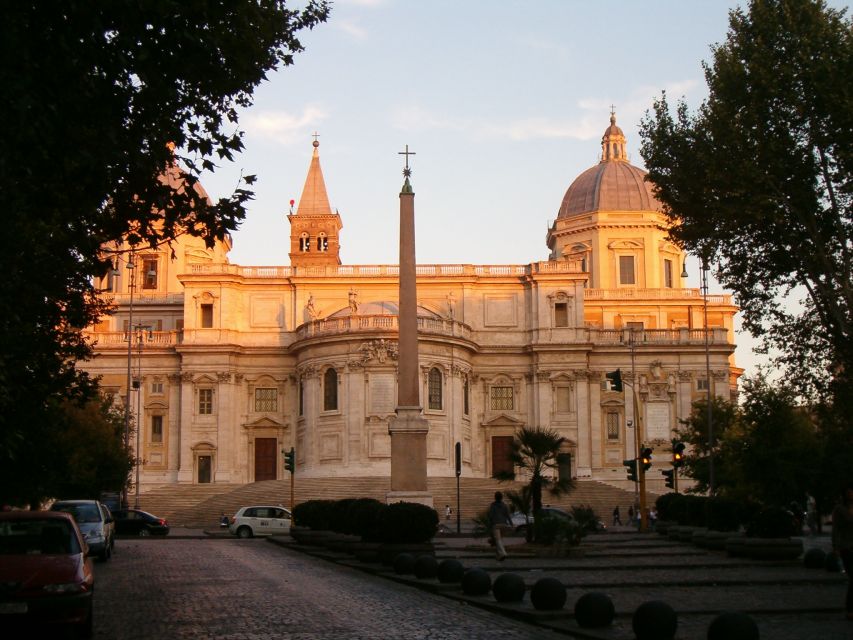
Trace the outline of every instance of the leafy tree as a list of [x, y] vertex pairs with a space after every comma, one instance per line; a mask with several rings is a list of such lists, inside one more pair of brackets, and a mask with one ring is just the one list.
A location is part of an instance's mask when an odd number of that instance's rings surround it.
[[[76, 368], [76, 362], [92, 353], [80, 332], [105, 311], [94, 296], [93, 277], [103, 275], [111, 265], [101, 252], [105, 244], [125, 239], [132, 245], [157, 246], [185, 233], [203, 236], [209, 245], [236, 228], [252, 195], [242, 182], [231, 196], [212, 203], [196, 188], [199, 170], [214, 170], [216, 161], [231, 160], [242, 148], [237, 109], [251, 105], [253, 92], [271, 70], [290, 64], [303, 48], [296, 34], [326, 20], [329, 10], [326, 0], [309, 0], [301, 10], [288, 9], [283, 0], [178, 3], [165, 0], [96, 2], [69, 0], [62, 2], [8, 2], [0, 10], [0, 117], [5, 127], [0, 142], [0, 208], [4, 216], [4, 231], [0, 245], [0, 269], [5, 275], [0, 284], [0, 467], [29, 475], [26, 462], [33, 437], [45, 446], [53, 446], [51, 412], [63, 398], [94, 398], [96, 383]], [[183, 165], [182, 180], [163, 179], [164, 172], [174, 178], [178, 161]]]
[[[688, 450], [684, 460], [683, 474], [696, 481], [693, 491], [703, 493], [708, 492], [710, 476], [710, 454], [707, 402], [706, 398], [693, 402], [691, 414], [681, 422], [677, 430], [677, 439], [688, 445]], [[729, 478], [723, 466], [725, 455], [723, 449], [726, 433], [733, 428], [736, 420], [737, 408], [735, 404], [715, 396], [711, 407], [714, 442], [713, 452], [715, 476], [715, 490], [725, 492], [727, 486], [736, 483], [735, 479]]]
[[[561, 495], [574, 488], [574, 480], [564, 479], [547, 474], [547, 470], [557, 470], [558, 460], [565, 439], [550, 429], [522, 427], [515, 435], [510, 450], [509, 456], [514, 466], [530, 479], [528, 483], [534, 518], [542, 507], [542, 490], [547, 490], [553, 495]], [[516, 480], [516, 471], [500, 472], [494, 475], [498, 480]]]
[[83, 403], [68, 400], [52, 404], [49, 408], [50, 429], [45, 429], [33, 424], [27, 447], [21, 455], [21, 461], [29, 466], [25, 475], [12, 467], [0, 467], [0, 502], [11, 504], [37, 506], [48, 498], [97, 498], [101, 492], [121, 490], [125, 485], [133, 465], [132, 453], [124, 446], [124, 413], [113, 406], [109, 399], [96, 398]]
[[724, 43], [712, 47], [713, 62], [703, 65], [710, 95], [693, 115], [682, 100], [672, 112], [664, 94], [641, 123], [642, 154], [657, 194], [674, 226], [671, 233], [679, 243], [716, 266], [716, 276], [725, 287], [734, 291], [743, 313], [744, 327], [781, 353], [777, 360], [803, 392], [831, 393], [830, 377], [843, 378], [837, 389], [848, 389], [853, 372], [853, 83], [853, 30], [845, 12], [827, 8], [823, 0], [750, 0], [747, 10], [731, 10], [728, 33]]

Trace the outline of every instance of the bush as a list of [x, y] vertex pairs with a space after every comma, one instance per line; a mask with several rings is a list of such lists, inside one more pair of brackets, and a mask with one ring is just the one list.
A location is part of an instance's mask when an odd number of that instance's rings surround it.
[[592, 532], [598, 531], [598, 523], [600, 519], [590, 505], [579, 505], [571, 507], [571, 513], [575, 520], [581, 529], [582, 535]]
[[559, 542], [567, 542], [570, 546], [575, 546], [579, 545], [584, 533], [581, 527], [577, 523], [557, 517], [540, 516], [534, 519], [534, 525], [535, 539], [536, 543], [549, 546]]
[[352, 534], [352, 523], [349, 517], [349, 509], [357, 500], [352, 498], [348, 498], [335, 501], [330, 510], [330, 519], [329, 526], [332, 531], [343, 534]]
[[347, 512], [347, 518], [350, 524], [348, 528], [352, 534], [360, 536], [364, 542], [381, 542], [381, 536], [380, 522], [382, 514], [387, 507], [384, 503], [372, 498], [360, 498], [355, 500], [350, 505]]
[[439, 520], [437, 512], [432, 508], [416, 503], [398, 502], [387, 506], [381, 513], [380, 526], [382, 541], [388, 543], [418, 544], [427, 542], [432, 539], [437, 531]]
[[707, 525], [711, 530], [726, 532], [739, 530], [742, 522], [741, 516], [742, 506], [740, 502], [731, 498], [719, 497], [711, 497], [707, 503]]
[[746, 534], [749, 537], [772, 538], [787, 538], [797, 533], [795, 519], [792, 513], [786, 509], [779, 507], [766, 507], [757, 513], [747, 527]]
[[658, 497], [655, 504], [659, 519], [662, 520], [673, 521], [677, 520], [675, 513], [680, 508], [678, 503], [684, 502], [685, 495], [672, 492], [662, 495]]
[[297, 504], [293, 510], [293, 523], [298, 526], [302, 526], [307, 527], [313, 530], [328, 530], [330, 525], [330, 519], [334, 502], [330, 500], [310, 500], [305, 502]]
[[708, 522], [707, 513], [708, 498], [704, 496], [692, 495], [687, 495], [686, 508], [686, 520], [683, 524], [690, 526], [701, 527], [706, 527]]

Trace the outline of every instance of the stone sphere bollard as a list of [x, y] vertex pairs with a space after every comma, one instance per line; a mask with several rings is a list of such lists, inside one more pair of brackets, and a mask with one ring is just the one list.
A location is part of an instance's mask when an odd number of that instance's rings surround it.
[[493, 594], [497, 602], [519, 602], [523, 600], [526, 589], [524, 581], [520, 575], [513, 573], [504, 573], [497, 577], [493, 584], [492, 589]]
[[482, 569], [478, 568], [470, 568], [464, 574], [461, 582], [463, 592], [467, 595], [479, 596], [487, 594], [491, 587], [491, 579], [488, 573]]
[[803, 559], [804, 565], [806, 568], [815, 569], [819, 569], [824, 568], [825, 564], [826, 554], [822, 549], [816, 548], [812, 548], [805, 552]]
[[436, 578], [438, 571], [438, 562], [434, 556], [426, 554], [417, 557], [414, 563], [414, 574], [419, 579], [431, 579]]
[[562, 608], [565, 604], [567, 597], [566, 587], [558, 579], [551, 577], [546, 577], [540, 579], [536, 582], [531, 590], [530, 599], [535, 609], [540, 610], [557, 610]]
[[605, 627], [611, 625], [615, 617], [615, 607], [610, 597], [604, 593], [596, 592], [592, 592], [582, 595], [575, 604], [574, 611], [575, 618], [581, 628], [596, 628]]
[[394, 572], [399, 575], [414, 574], [416, 558], [411, 554], [407, 553], [400, 553], [395, 556], [393, 564]]
[[748, 615], [740, 612], [724, 612], [716, 617], [709, 626], [707, 640], [759, 640], [760, 636], [758, 627], [754, 620]]
[[836, 555], [832, 553], [827, 553], [824, 562], [824, 567], [826, 571], [836, 573], [840, 573], [842, 570], [842, 564], [840, 558]]
[[671, 606], [661, 601], [650, 601], [640, 605], [634, 613], [632, 620], [632, 627], [637, 640], [673, 640], [677, 627], [677, 615]]
[[444, 560], [439, 563], [437, 577], [441, 583], [457, 583], [461, 581], [465, 571], [462, 563], [455, 559], [450, 558]]

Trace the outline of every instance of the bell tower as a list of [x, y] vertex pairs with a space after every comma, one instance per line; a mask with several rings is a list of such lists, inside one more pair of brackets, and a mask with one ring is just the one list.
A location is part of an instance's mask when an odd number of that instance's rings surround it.
[[302, 194], [295, 214], [291, 213], [287, 216], [291, 226], [289, 258], [291, 265], [295, 267], [337, 265], [341, 265], [340, 254], [339, 234], [342, 224], [339, 214], [331, 211], [319, 158], [317, 134], [314, 134], [313, 153]]

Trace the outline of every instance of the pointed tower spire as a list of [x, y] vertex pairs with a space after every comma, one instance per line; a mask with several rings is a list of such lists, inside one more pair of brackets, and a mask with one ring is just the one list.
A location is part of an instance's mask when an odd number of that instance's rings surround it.
[[602, 151], [601, 162], [618, 161], [627, 162], [626, 143], [626, 139], [622, 130], [616, 125], [615, 108], [612, 104], [611, 109], [610, 126], [606, 129], [602, 138]]
[[325, 265], [340, 265], [339, 246], [339, 231], [343, 227], [338, 212], [332, 212], [319, 159], [319, 134], [314, 133], [313, 152], [302, 194], [295, 214], [287, 215], [291, 225], [291, 246], [290, 257], [292, 266]]

